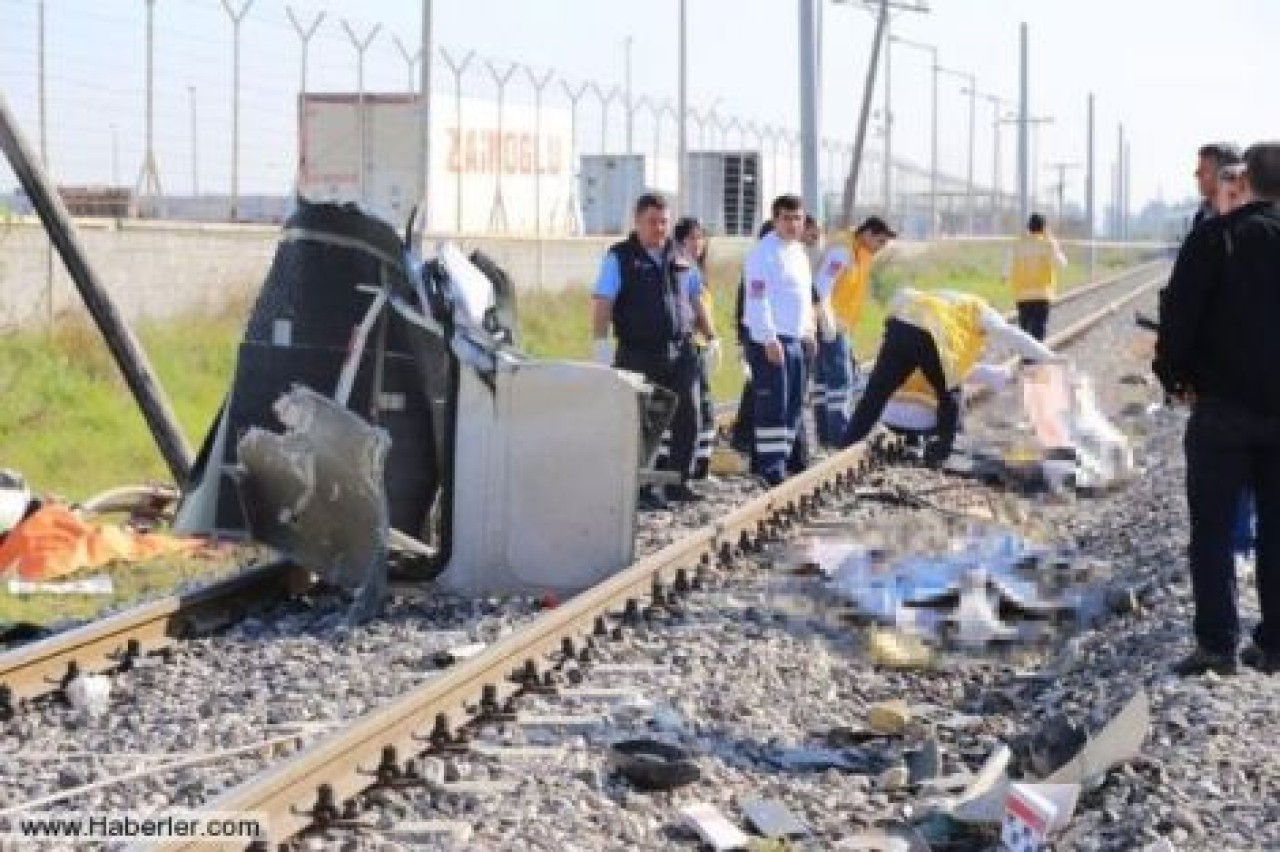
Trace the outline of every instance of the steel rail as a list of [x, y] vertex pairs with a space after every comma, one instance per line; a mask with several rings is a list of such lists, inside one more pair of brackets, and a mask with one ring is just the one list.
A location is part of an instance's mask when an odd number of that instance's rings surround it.
[[[423, 753], [465, 743], [458, 733], [473, 725], [506, 717], [514, 711], [507, 700], [525, 686], [537, 686], [546, 671], [568, 660], [590, 656], [591, 643], [643, 618], [643, 607], [663, 605], [670, 591], [682, 592], [697, 582], [698, 571], [717, 560], [727, 565], [737, 552], [753, 550], [807, 518], [837, 491], [848, 491], [872, 463], [873, 440], [839, 452], [717, 520], [691, 533], [548, 612], [475, 657], [456, 666], [209, 802], [202, 810], [265, 815], [273, 843], [282, 843], [313, 827], [335, 826], [358, 817], [354, 797], [371, 787], [413, 777], [408, 761]], [[1164, 277], [1159, 273], [1049, 338], [1054, 347], [1073, 340], [1151, 288]], [[171, 843], [163, 849], [209, 850], [210, 844]], [[1132, 276], [1130, 272], [1093, 288], [1090, 292]]]
[[203, 634], [241, 619], [247, 609], [284, 596], [301, 588], [303, 572], [286, 561], [267, 563], [198, 590], [165, 597], [0, 654], [0, 719], [12, 716], [21, 702], [58, 692], [80, 673], [99, 673], [126, 668], [142, 657], [160, 652], [187, 636]]

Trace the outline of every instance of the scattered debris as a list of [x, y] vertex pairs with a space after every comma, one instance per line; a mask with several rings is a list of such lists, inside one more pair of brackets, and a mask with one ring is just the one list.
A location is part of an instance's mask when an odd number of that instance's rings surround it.
[[111, 682], [108, 677], [96, 674], [80, 674], [69, 682], [64, 691], [66, 698], [73, 707], [90, 717], [96, 717], [106, 712], [110, 705]]
[[1102, 779], [1108, 770], [1138, 757], [1151, 728], [1150, 702], [1145, 690], [1140, 689], [1097, 735], [1090, 738], [1075, 756], [1044, 780], [1050, 784], [1080, 784], [1089, 789]]
[[1003, 819], [1003, 808], [1004, 796], [1009, 784], [1006, 772], [1012, 756], [1009, 747], [1002, 743], [989, 757], [977, 774], [948, 810], [951, 816], [963, 823], [979, 823], [1000, 824]]
[[1063, 715], [1057, 715], [1048, 719], [1032, 736], [1029, 748], [1031, 770], [1039, 777], [1047, 777], [1060, 768], [1064, 766], [1084, 748], [1089, 738], [1086, 730]]
[[856, 852], [930, 852], [931, 848], [927, 840], [916, 829], [901, 823], [892, 823], [871, 829], [841, 840], [833, 848], [841, 850], [856, 850]]
[[717, 852], [743, 848], [749, 844], [750, 838], [727, 819], [714, 805], [707, 803], [697, 803], [682, 808], [680, 814], [685, 825], [695, 831], [704, 843]]
[[698, 781], [702, 774], [687, 751], [675, 745], [651, 739], [631, 739], [615, 743], [610, 747], [609, 758], [611, 770], [623, 776], [637, 789], [644, 791], [661, 791], [674, 789]]
[[936, 739], [930, 738], [925, 740], [919, 748], [904, 753], [904, 759], [909, 772], [909, 785], [918, 786], [930, 781], [937, 779], [941, 772], [942, 760], [940, 744]]
[[21, 522], [27, 513], [33, 498], [23, 476], [16, 471], [0, 468], [0, 539]]
[[73, 507], [50, 500], [28, 514], [0, 539], [0, 571], [14, 573], [23, 580], [45, 581], [84, 570], [102, 567], [115, 562], [138, 562], [166, 555], [193, 553], [204, 547], [204, 541], [154, 533], [139, 532], [127, 527], [86, 521]]
[[10, 577], [7, 582], [7, 590], [10, 595], [50, 594], [57, 595], [75, 594], [86, 595], [111, 595], [114, 591], [114, 584], [110, 575], [100, 574], [91, 577], [73, 581], [53, 582], [28, 581], [15, 577]]
[[485, 651], [488, 646], [486, 643], [471, 643], [453, 647], [438, 653], [434, 659], [435, 663], [440, 666], [452, 665], [477, 656]]
[[1005, 802], [1005, 814], [1001, 826], [1001, 838], [1005, 848], [1011, 852], [1040, 852], [1052, 835], [1066, 827], [1074, 811], [1080, 787], [1074, 784], [1033, 784], [1015, 783], [1010, 786]]
[[765, 758], [768, 763], [780, 769], [799, 772], [814, 771], [824, 771], [830, 769], [857, 772], [863, 771], [864, 764], [852, 758], [845, 750], [831, 748], [804, 747], [800, 748], [778, 748], [769, 753]]
[[867, 721], [870, 729], [881, 734], [894, 735], [903, 734], [912, 718], [910, 709], [906, 702], [901, 700], [893, 700], [872, 705], [867, 711]]
[[878, 665], [899, 669], [928, 667], [933, 661], [934, 657], [933, 652], [919, 635], [895, 629], [873, 629], [867, 633], [868, 651], [872, 661]]
[[742, 805], [742, 812], [749, 825], [758, 833], [766, 838], [775, 839], [804, 838], [810, 836], [811, 832], [808, 826], [798, 818], [782, 803], [776, 800], [754, 799], [746, 800]]

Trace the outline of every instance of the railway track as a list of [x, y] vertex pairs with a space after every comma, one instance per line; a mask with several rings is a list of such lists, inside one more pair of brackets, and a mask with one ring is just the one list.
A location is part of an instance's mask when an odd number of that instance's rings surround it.
[[[268, 818], [272, 844], [280, 844], [313, 830], [332, 829], [359, 822], [358, 796], [373, 787], [418, 783], [416, 758], [424, 754], [465, 750], [469, 731], [512, 717], [517, 695], [548, 689], [556, 669], [591, 659], [598, 644], [646, 621], [646, 615], [662, 609], [671, 599], [701, 586], [709, 569], [732, 566], [736, 558], [781, 538], [855, 486], [861, 475], [878, 462], [867, 443], [832, 455], [806, 471], [671, 544], [555, 609], [548, 611], [480, 653], [416, 687], [207, 803], [208, 812], [262, 814]], [[1122, 309], [1163, 280], [1164, 265], [1157, 262], [1074, 292], [1059, 304], [1050, 345], [1063, 347]], [[189, 846], [208, 850], [208, 843]], [[189, 848], [178, 843], [165, 848]]]
[[[131, 665], [135, 659], [164, 652], [183, 638], [210, 633], [242, 618], [246, 612], [305, 589], [307, 581], [305, 573], [284, 562], [269, 563], [188, 594], [168, 596], [118, 614], [0, 654], [0, 720], [14, 715], [25, 702], [57, 693], [79, 673], [108, 673]], [[1147, 277], [1163, 264], [1159, 260], [1067, 292], [1055, 308], [1055, 323], [1061, 324], [1063, 315], [1087, 320], [1088, 309], [1100, 293]], [[1076, 334], [1088, 329], [1089, 323], [1082, 323]]]

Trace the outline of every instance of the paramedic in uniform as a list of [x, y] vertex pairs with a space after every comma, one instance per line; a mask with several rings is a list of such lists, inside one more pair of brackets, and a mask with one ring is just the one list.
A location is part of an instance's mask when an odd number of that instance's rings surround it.
[[743, 322], [746, 330], [746, 354], [751, 373], [754, 434], [751, 470], [773, 486], [807, 466], [807, 454], [802, 422], [803, 403], [807, 383], [806, 356], [814, 351], [811, 265], [802, 240], [805, 217], [800, 197], [785, 194], [775, 199], [771, 208], [773, 231], [762, 238], [748, 255], [745, 262]]
[[[698, 357], [693, 338], [694, 329], [701, 331], [709, 345], [719, 346], [700, 299], [689, 299], [691, 266], [680, 249], [669, 236], [670, 212], [666, 198], [654, 193], [645, 193], [635, 203], [634, 230], [627, 239], [612, 246], [606, 254], [593, 295], [592, 327], [596, 362], [644, 375], [649, 382], [677, 394], [677, 405], [671, 425], [671, 452], [662, 467], [680, 473], [680, 483], [664, 487], [665, 500], [688, 502], [702, 498], [686, 484], [692, 464], [698, 427], [697, 393]], [[662, 501], [647, 492], [644, 497], [650, 508], [660, 507]], [[617, 350], [607, 337], [612, 324]]]
[[854, 230], [851, 241], [832, 245], [822, 258], [815, 280], [815, 289], [820, 302], [817, 315], [818, 331], [818, 349], [815, 367], [815, 418], [818, 442], [825, 447], [838, 446], [847, 428], [850, 396], [856, 367], [853, 356], [851, 337], [866, 300], [873, 258], [896, 234], [881, 218], [872, 216]]
[[938, 465], [950, 456], [958, 426], [959, 408], [956, 391], [972, 370], [992, 339], [1008, 346], [1025, 359], [1035, 361], [1058, 360], [1056, 355], [1027, 333], [1008, 324], [994, 309], [977, 296], [945, 290], [924, 292], [905, 287], [893, 298], [885, 324], [884, 337], [866, 388], [852, 416], [842, 445], [846, 447], [864, 440], [878, 422], [894, 393], [909, 389], [917, 371], [930, 391], [936, 408], [936, 434], [925, 450], [925, 462]]
[[1033, 213], [1029, 218], [1026, 233], [1019, 239], [1006, 261], [1003, 278], [1010, 283], [1016, 304], [1019, 327], [1037, 340], [1044, 340], [1051, 305], [1056, 293], [1057, 269], [1067, 265], [1067, 260], [1055, 239], [1047, 232], [1044, 215]]

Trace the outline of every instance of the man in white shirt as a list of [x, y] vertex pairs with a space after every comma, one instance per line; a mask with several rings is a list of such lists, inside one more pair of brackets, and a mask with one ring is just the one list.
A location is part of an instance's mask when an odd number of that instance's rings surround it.
[[1007, 323], [1002, 316], [978, 296], [946, 290], [919, 291], [907, 287], [894, 296], [886, 322], [884, 337], [865, 391], [852, 416], [842, 444], [846, 447], [864, 440], [882, 416], [892, 396], [914, 380], [931, 389], [936, 403], [936, 437], [926, 446], [925, 462], [940, 464], [950, 455], [958, 426], [959, 410], [956, 391], [992, 341], [1000, 342], [1031, 362], [1056, 360], [1058, 356], [1027, 333]]
[[771, 208], [773, 231], [761, 239], [746, 258], [744, 272], [744, 301], [743, 322], [747, 333], [746, 354], [751, 373], [754, 432], [752, 471], [773, 486], [807, 466], [807, 444], [802, 425], [803, 400], [807, 383], [806, 359], [815, 349], [812, 297], [812, 276], [808, 254], [802, 241], [805, 217], [801, 198], [786, 194], [775, 199]]

